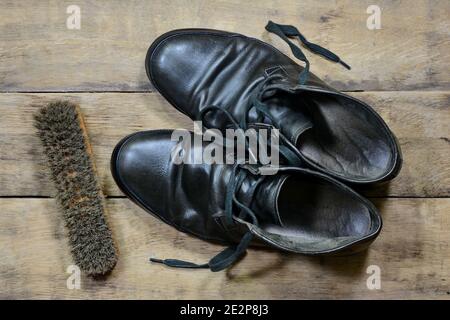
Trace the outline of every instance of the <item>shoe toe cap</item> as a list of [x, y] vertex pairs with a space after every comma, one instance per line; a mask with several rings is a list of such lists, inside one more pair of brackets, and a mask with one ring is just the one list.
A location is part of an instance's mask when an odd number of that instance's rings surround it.
[[170, 131], [153, 131], [139, 132], [129, 136], [122, 140], [116, 147], [113, 153], [111, 163], [111, 171], [116, 182], [122, 191], [129, 197], [140, 205], [154, 213], [161, 212], [164, 207], [164, 199], [168, 189], [168, 178], [167, 178], [170, 161], [171, 151], [175, 143], [170, 140]]
[[177, 107], [182, 112], [190, 116], [195, 116], [194, 108], [198, 103], [196, 93], [202, 90], [203, 86], [208, 86], [208, 80], [210, 77], [214, 78], [215, 64], [220, 61], [226, 47], [230, 45], [229, 37], [212, 34], [208, 34], [207, 31], [188, 31], [182, 30], [178, 32], [173, 32], [163, 35], [154, 42], [147, 53], [146, 66], [148, 77], [157, 90], [173, 105]]

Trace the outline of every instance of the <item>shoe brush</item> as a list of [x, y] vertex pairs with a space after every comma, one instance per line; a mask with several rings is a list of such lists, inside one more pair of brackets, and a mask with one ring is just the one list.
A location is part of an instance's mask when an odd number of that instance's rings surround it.
[[97, 176], [91, 147], [80, 108], [76, 105], [67, 101], [55, 101], [41, 108], [35, 115], [35, 125], [44, 148], [44, 152], [48, 160], [52, 178], [56, 188], [56, 197], [59, 202], [64, 220], [68, 233], [69, 243], [74, 261], [78, 267], [90, 276], [98, 276], [105, 275], [113, 269], [117, 261], [117, 251], [114, 244], [111, 231], [107, 225], [106, 216], [105, 199]]

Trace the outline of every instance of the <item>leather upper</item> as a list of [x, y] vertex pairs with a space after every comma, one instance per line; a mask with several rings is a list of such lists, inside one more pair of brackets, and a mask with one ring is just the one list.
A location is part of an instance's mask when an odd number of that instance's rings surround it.
[[[258, 85], [266, 76], [281, 73], [290, 77], [285, 86], [289, 88], [303, 68], [295, 63], [289, 58], [274, 48], [259, 40], [232, 33], [214, 30], [188, 30], [174, 31], [164, 35], [155, 41], [149, 50], [146, 63], [147, 72], [153, 84], [163, 95], [170, 102], [179, 110], [193, 119], [197, 119], [201, 110], [209, 106], [218, 106], [228, 109], [238, 120], [243, 114], [243, 108]], [[281, 124], [285, 121], [290, 121], [289, 114], [301, 114], [295, 110], [280, 106], [279, 110], [272, 110]], [[209, 127], [224, 129], [229, 124], [220, 113], [209, 117], [208, 122]], [[311, 75], [308, 80], [307, 85], [312, 87], [332, 89], [315, 76]], [[292, 130], [287, 123], [286, 130]]]
[[[305, 85], [298, 85], [297, 78], [303, 68], [278, 50], [264, 42], [238, 34], [215, 30], [197, 29], [173, 30], [161, 36], [152, 44], [147, 53], [146, 64], [147, 73], [154, 86], [176, 108], [193, 119], [200, 120], [199, 116], [202, 110], [210, 106], [215, 106], [227, 110], [235, 119], [240, 120], [244, 115], [247, 106], [261, 83], [271, 75], [281, 75], [274, 83], [269, 83], [273, 88], [265, 92], [263, 98], [271, 116], [271, 121], [297, 147], [295, 151], [306, 165], [347, 182], [358, 183], [368, 183], [391, 179], [399, 172], [401, 164], [401, 152], [395, 137], [381, 118], [370, 106], [354, 98], [339, 92], [327, 85], [311, 72]], [[229, 120], [220, 112], [209, 112], [205, 118], [207, 127], [223, 129], [230, 125]], [[257, 111], [251, 110], [248, 122], [259, 122]], [[331, 111], [327, 116], [326, 110]]]
[[205, 146], [197, 146], [187, 149], [183, 143], [172, 141], [172, 130], [158, 130], [135, 133], [125, 138], [116, 146], [111, 159], [111, 170], [118, 185], [124, 193], [143, 208], [177, 229], [204, 239], [229, 243], [237, 243], [245, 232], [249, 230], [257, 237], [256, 243], [268, 245], [290, 251], [311, 254], [330, 253], [367, 245], [377, 236], [381, 228], [381, 219], [376, 210], [370, 203], [336, 180], [306, 169], [282, 167], [277, 174], [265, 177], [262, 182], [257, 182], [261, 176], [248, 173], [236, 193], [237, 199], [254, 211], [258, 221], [258, 225], [253, 224], [234, 207], [232, 223], [227, 220], [225, 206], [227, 187], [230, 183], [233, 166], [224, 164], [200, 164], [176, 163], [173, 156], [187, 153], [191, 157]]

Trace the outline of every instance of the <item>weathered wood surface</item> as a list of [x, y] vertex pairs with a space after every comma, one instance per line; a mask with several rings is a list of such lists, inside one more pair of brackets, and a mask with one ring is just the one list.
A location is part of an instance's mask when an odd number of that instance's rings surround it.
[[[0, 199], [0, 289], [0, 298], [81, 298], [98, 299], [102, 298], [203, 299], [244, 299], [355, 298], [369, 299], [382, 298], [423, 298], [448, 299], [450, 295], [450, 232], [450, 199], [379, 199], [375, 202], [384, 217], [384, 229], [368, 251], [354, 256], [318, 258], [284, 254], [276, 251], [250, 249], [246, 257], [228, 271], [215, 273], [205, 270], [188, 270], [172, 269], [148, 263], [148, 258], [152, 255], [164, 258], [178, 258], [201, 262], [206, 261], [222, 248], [176, 231], [145, 212], [127, 199], [108, 199], [109, 219], [120, 253], [118, 264], [110, 276], [103, 280], [92, 280], [82, 276], [80, 290], [68, 290], [66, 284], [67, 275], [66, 270], [72, 262], [66, 241], [65, 231], [54, 199]], [[369, 265], [375, 265], [380, 268], [381, 290], [368, 290], [366, 283], [369, 276], [366, 272]]]
[[[0, 159], [0, 196], [53, 196], [54, 192], [46, 167], [46, 161], [33, 126], [32, 115], [37, 109], [30, 104], [41, 104], [57, 98], [66, 98], [79, 103], [84, 112], [102, 182], [107, 195], [122, 195], [112, 179], [109, 169], [110, 155], [116, 143], [125, 136], [138, 130], [168, 128], [183, 128], [192, 129], [192, 122], [172, 107], [157, 93], [76, 93], [71, 94], [0, 94], [0, 147], [2, 151]], [[377, 196], [439, 197], [450, 196], [450, 112], [448, 92], [370, 92], [353, 94], [371, 104], [383, 117], [398, 137], [404, 154], [404, 166], [399, 177], [390, 183], [365, 191], [366, 195]]]
[[[30, 0], [22, 1], [2, 0], [0, 4], [0, 258], [0, 298], [105, 298], [202, 299], [395, 298], [450, 298], [450, 80], [450, 3], [446, 0], [380, 0], [375, 3], [369, 0], [238, 1], [234, 0], [127, 1], [115, 0], [97, 2], [81, 0], [75, 2]], [[223, 248], [177, 232], [143, 211], [127, 199], [108, 199], [109, 218], [120, 253], [119, 263], [111, 275], [103, 280], [92, 280], [82, 276], [81, 290], [66, 289], [67, 267], [72, 264], [60, 215], [54, 199], [32, 198], [55, 196], [40, 144], [32, 125], [33, 103], [44, 103], [53, 99], [66, 98], [79, 103], [85, 115], [103, 187], [107, 196], [122, 196], [109, 174], [109, 157], [114, 146], [123, 136], [140, 130], [166, 128], [192, 128], [191, 121], [171, 107], [151, 86], [145, 74], [144, 61], [147, 48], [156, 37], [169, 30], [194, 27], [221, 29], [241, 33], [261, 39], [289, 54], [285, 42], [263, 30], [268, 19], [281, 23], [296, 25], [312, 41], [331, 49], [352, 66], [351, 71], [307, 53], [314, 73], [339, 89], [352, 91], [367, 90], [354, 95], [372, 104], [400, 139], [405, 161], [399, 177], [390, 183], [362, 191], [373, 198], [384, 219], [384, 230], [368, 252], [350, 257], [313, 258], [252, 249], [240, 263], [225, 272], [217, 273], [201, 270], [175, 270], [147, 263], [149, 255], [204, 262]], [[377, 4], [382, 8], [381, 30], [367, 30], [367, 6]], [[81, 8], [81, 30], [68, 30], [66, 7], [74, 3]], [[369, 265], [379, 266], [381, 271], [381, 290], [369, 290], [366, 285]]]
[[147, 49], [152, 41], [161, 34], [172, 29], [197, 27], [222, 29], [245, 34], [269, 42], [285, 52], [289, 51], [286, 45], [274, 35], [270, 35], [263, 29], [268, 20], [299, 26], [308, 39], [331, 49], [352, 66], [352, 71], [348, 72], [340, 66], [310, 55], [313, 71], [339, 89], [352, 90], [449, 90], [450, 58], [450, 6], [448, 0], [404, 0], [398, 1], [382, 0], [375, 2], [382, 10], [380, 30], [369, 30], [366, 25], [368, 6], [374, 4], [372, 0], [356, 1], [351, 0], [327, 1], [306, 0], [300, 1], [204, 1], [200, 0], [178, 1], [132, 1], [113, 0], [98, 2], [83, 0], [75, 1], [81, 10], [81, 30], [67, 30], [66, 23], [68, 2], [31, 0], [27, 1], [2, 0], [0, 4], [0, 91], [146, 91], [152, 89], [144, 71], [144, 60]]

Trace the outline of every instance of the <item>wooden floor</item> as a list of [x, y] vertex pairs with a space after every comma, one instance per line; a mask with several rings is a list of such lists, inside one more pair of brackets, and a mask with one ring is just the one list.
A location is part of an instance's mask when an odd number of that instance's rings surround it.
[[[265, 1], [98, 1], [12, 1], [0, 1], [0, 298], [89, 298], [218, 299], [381, 298], [450, 298], [450, 5], [448, 0], [353, 1], [349, 0], [323, 1], [307, 0]], [[312, 71], [334, 86], [370, 103], [383, 117], [398, 137], [404, 154], [404, 167], [398, 178], [390, 183], [361, 191], [375, 203], [384, 218], [384, 230], [366, 253], [349, 257], [329, 258], [313, 258], [252, 249], [240, 263], [225, 272], [175, 270], [149, 264], [147, 259], [151, 255], [204, 262], [222, 248], [178, 232], [152, 217], [123, 197], [111, 178], [108, 161], [113, 147], [126, 134], [145, 129], [191, 127], [190, 121], [169, 105], [151, 86], [145, 75], [144, 60], [147, 48], [158, 35], [175, 28], [200, 27], [223, 29], [247, 34], [271, 43], [287, 53], [288, 49], [282, 41], [263, 31], [268, 18], [280, 23], [297, 25], [310, 40], [333, 50], [352, 66], [351, 72], [316, 57], [311, 57]], [[85, 115], [109, 210], [109, 219], [120, 253], [119, 264], [107, 279], [93, 280], [82, 276], [80, 290], [66, 288], [67, 267], [72, 264], [63, 226], [41, 148], [32, 125], [33, 104], [43, 103], [58, 98], [66, 98], [79, 103]], [[74, 2], [81, 8], [81, 30], [68, 30], [66, 7]], [[366, 8], [376, 2], [381, 8], [381, 30], [368, 30]], [[371, 290], [367, 286], [367, 268], [373, 265], [380, 267], [381, 289]]]

